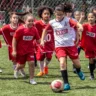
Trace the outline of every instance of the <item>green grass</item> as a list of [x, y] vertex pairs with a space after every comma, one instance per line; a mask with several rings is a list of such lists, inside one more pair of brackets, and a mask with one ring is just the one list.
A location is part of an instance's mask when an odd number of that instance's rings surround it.
[[[49, 75], [47, 76], [41, 77], [39, 78], [35, 77], [35, 80], [39, 83], [36, 85], [30, 85], [29, 82], [29, 78], [23, 79], [21, 77], [18, 79], [14, 79], [13, 76], [12, 64], [8, 59], [7, 49], [6, 47], [2, 47], [4, 48], [0, 49], [0, 66], [3, 70], [3, 73], [0, 73], [0, 96], [60, 96], [58, 95], [63, 96], [96, 96], [96, 80], [91, 81], [90, 79], [89, 81], [89, 71], [87, 67], [88, 65], [88, 60], [84, 58], [84, 54], [82, 51], [80, 57], [81, 59], [82, 69], [84, 72], [86, 76], [86, 80], [85, 81], [81, 81], [78, 77], [77, 75], [72, 72], [72, 64], [70, 60], [68, 58], [68, 69], [69, 81], [71, 86], [71, 90], [69, 91], [65, 91], [61, 93], [56, 93], [52, 92], [52, 90], [50, 88], [50, 82], [51, 82], [56, 79], [62, 79], [61, 76], [59, 68], [59, 63], [55, 58], [53, 55], [53, 59], [49, 66]], [[25, 69], [27, 76], [29, 76], [28, 73], [28, 67], [27, 64]], [[35, 76], [38, 71], [39, 73], [39, 69], [37, 67], [36, 69]]]

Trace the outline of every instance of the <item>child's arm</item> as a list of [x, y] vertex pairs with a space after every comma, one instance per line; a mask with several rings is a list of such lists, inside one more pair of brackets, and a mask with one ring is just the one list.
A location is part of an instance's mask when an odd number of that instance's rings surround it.
[[44, 29], [42, 34], [41, 41], [41, 45], [44, 46], [44, 39], [47, 33], [47, 31], [48, 30]]
[[76, 42], [75, 43], [77, 47], [80, 39], [80, 37], [79, 32], [76, 32]]
[[78, 23], [71, 19], [69, 21], [71, 27], [76, 28], [77, 28], [78, 33], [79, 32], [82, 32], [83, 31], [83, 27], [78, 21]]
[[16, 59], [16, 53], [17, 55], [16, 49], [17, 43], [16, 38], [13, 37], [12, 44], [13, 53], [12, 51], [13, 58], [14, 56]]

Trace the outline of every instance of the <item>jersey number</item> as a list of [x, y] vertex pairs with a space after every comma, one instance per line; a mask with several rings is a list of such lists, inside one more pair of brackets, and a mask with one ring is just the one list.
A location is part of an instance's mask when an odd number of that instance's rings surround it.
[[51, 41], [51, 36], [52, 35], [48, 34], [46, 36], [46, 41], [49, 42]]

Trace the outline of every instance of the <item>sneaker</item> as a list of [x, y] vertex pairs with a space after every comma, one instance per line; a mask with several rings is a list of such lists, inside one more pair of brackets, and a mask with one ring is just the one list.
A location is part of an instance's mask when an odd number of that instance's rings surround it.
[[44, 74], [47, 75], [48, 73], [48, 67], [46, 67], [48, 66], [44, 67]]
[[77, 73], [81, 80], [85, 80], [85, 76], [81, 70], [79, 73]]
[[44, 75], [44, 73], [43, 72], [39, 72], [36, 76], [39, 76], [40, 77]]
[[0, 73], [2, 73], [2, 69], [0, 69]]
[[30, 82], [30, 84], [36, 85], [37, 83], [37, 82], [33, 80], [35, 79], [31, 79]]
[[19, 70], [19, 74], [20, 73], [22, 77], [26, 77], [26, 75], [24, 71], [25, 70]]
[[70, 90], [70, 86], [67, 82], [65, 85], [64, 83], [64, 90]]
[[92, 75], [90, 75], [90, 80], [94, 80], [94, 74]]
[[18, 71], [14, 70], [14, 78], [16, 78], [17, 80], [18, 76]]

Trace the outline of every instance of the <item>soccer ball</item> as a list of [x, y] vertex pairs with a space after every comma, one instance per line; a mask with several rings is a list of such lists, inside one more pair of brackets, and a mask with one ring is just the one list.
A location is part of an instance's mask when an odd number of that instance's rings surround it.
[[63, 85], [64, 85], [62, 80], [55, 80], [51, 82], [51, 88], [53, 92], [62, 92], [63, 90]]

